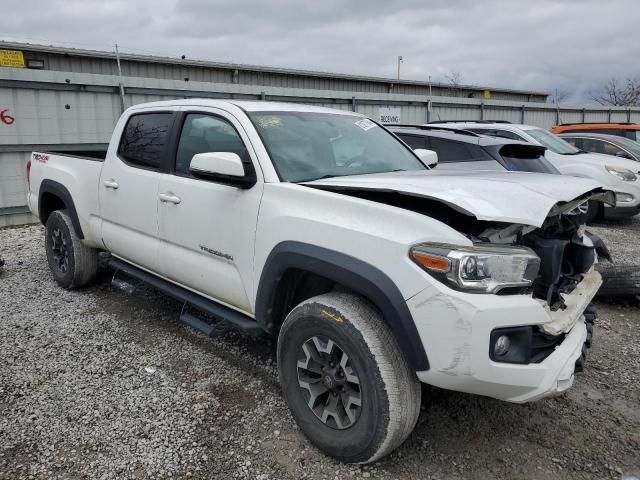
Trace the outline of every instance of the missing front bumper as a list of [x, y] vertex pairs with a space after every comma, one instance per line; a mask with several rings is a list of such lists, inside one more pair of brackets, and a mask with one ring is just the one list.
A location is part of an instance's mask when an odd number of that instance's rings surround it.
[[586, 274], [583, 279], [573, 291], [569, 294], [561, 294], [565, 307], [563, 310], [550, 311], [546, 303], [544, 307], [548, 310], [551, 321], [541, 325], [542, 331], [550, 335], [556, 336], [570, 331], [583, 314], [597, 293], [602, 283], [602, 278], [599, 272], [593, 270]]

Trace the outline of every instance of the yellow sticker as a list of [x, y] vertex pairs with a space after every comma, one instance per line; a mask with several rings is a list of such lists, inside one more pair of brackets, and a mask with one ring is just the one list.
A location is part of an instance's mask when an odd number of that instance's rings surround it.
[[259, 122], [260, 127], [265, 128], [279, 127], [282, 125], [282, 121], [280, 117], [274, 116], [264, 116], [259, 119], [258, 124]]
[[332, 313], [328, 311], [323, 309], [322, 311], [321, 309], [321, 315], [325, 317], [329, 318], [339, 323], [343, 323], [344, 319], [338, 315]]
[[9, 50], [4, 50], [0, 49], [0, 67], [25, 67], [25, 62], [23, 52], [19, 51]]

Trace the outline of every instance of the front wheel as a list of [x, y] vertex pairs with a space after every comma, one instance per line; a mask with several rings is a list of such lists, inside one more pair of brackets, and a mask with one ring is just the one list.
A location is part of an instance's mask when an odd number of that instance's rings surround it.
[[47, 220], [45, 235], [45, 248], [49, 267], [57, 283], [65, 289], [72, 289], [82, 287], [88, 284], [96, 276], [98, 265], [98, 250], [83, 245], [76, 233], [69, 215], [65, 209], [52, 212]]
[[278, 340], [278, 365], [280, 381], [285, 397], [294, 418], [307, 437], [326, 454], [348, 463], [368, 463], [383, 457], [404, 442], [415, 426], [420, 409], [421, 391], [419, 381], [399, 349], [396, 340], [373, 305], [359, 296], [343, 293], [331, 293], [312, 298], [301, 303], [290, 312], [281, 329]]

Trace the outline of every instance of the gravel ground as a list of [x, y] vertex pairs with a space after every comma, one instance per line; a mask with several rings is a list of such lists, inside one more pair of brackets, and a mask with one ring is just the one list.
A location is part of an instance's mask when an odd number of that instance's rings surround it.
[[604, 240], [612, 254], [613, 263], [621, 265], [640, 265], [640, 259], [638, 254], [640, 251], [640, 214], [628, 219], [613, 221], [601, 221], [588, 227], [588, 230], [593, 232]]
[[[310, 478], [459, 479], [584, 479], [621, 478], [622, 473], [640, 472], [640, 313], [638, 301], [598, 303], [600, 315], [593, 347], [584, 372], [566, 395], [525, 405], [514, 405], [479, 397], [425, 387], [421, 416], [415, 431], [400, 449], [376, 464], [363, 467], [340, 464], [314, 450], [295, 426], [278, 391], [274, 344], [266, 339], [249, 339], [232, 333], [212, 340], [178, 323], [179, 305], [143, 287], [130, 294], [112, 287], [106, 272], [92, 288], [69, 293], [57, 287], [48, 272], [42, 242], [43, 228], [35, 226], [14, 229], [0, 229], [0, 250], [7, 263], [0, 275], [0, 479], [43, 478], [220, 478], [287, 479]], [[636, 233], [620, 235], [622, 245], [640, 250]]]

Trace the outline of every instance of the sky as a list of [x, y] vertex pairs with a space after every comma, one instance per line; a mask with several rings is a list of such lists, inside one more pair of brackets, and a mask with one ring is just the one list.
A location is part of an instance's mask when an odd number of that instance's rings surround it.
[[124, 51], [228, 62], [395, 78], [397, 57], [402, 55], [401, 77], [406, 79], [442, 81], [455, 72], [464, 84], [567, 93], [566, 103], [584, 103], [611, 78], [640, 78], [640, 3], [636, 0], [510, 0], [315, 0], [2, 0], [3, 9], [0, 39], [112, 51], [115, 43]]

